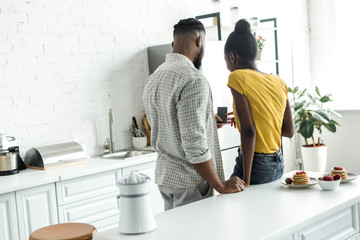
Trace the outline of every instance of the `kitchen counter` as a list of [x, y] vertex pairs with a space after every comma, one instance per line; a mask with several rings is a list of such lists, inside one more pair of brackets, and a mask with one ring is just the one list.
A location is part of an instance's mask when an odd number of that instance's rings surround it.
[[[360, 178], [350, 182], [341, 184], [339, 189], [335, 191], [324, 191], [317, 185], [307, 188], [300, 189], [290, 188], [281, 184], [279, 180], [271, 183], [260, 185], [253, 185], [240, 193], [218, 195], [207, 199], [190, 204], [156, 215], [157, 229], [149, 233], [137, 235], [124, 235], [119, 233], [117, 227], [94, 234], [94, 240], [136, 239], [153, 240], [169, 239], [173, 240], [194, 239], [244, 239], [248, 240], [257, 239], [321, 239], [317, 238], [300, 238], [299, 230], [311, 235], [314, 231], [306, 230], [310, 227], [320, 228], [320, 234], [323, 238], [329, 232], [321, 229], [322, 225], [316, 223], [332, 218], [339, 219], [329, 225], [324, 224], [331, 230], [334, 226], [338, 226], [354, 235], [359, 232], [359, 220]], [[344, 216], [348, 217], [355, 227], [343, 220]], [[319, 176], [315, 172], [308, 175]], [[335, 239], [351, 239], [339, 237]]]
[[67, 166], [46, 170], [26, 169], [17, 174], [0, 177], [0, 194], [16, 191], [49, 183], [75, 178], [121, 168], [153, 161], [156, 159], [156, 153], [152, 153], [144, 155], [130, 158], [123, 160], [112, 160], [94, 157], [86, 159], [85, 161], [74, 165]]

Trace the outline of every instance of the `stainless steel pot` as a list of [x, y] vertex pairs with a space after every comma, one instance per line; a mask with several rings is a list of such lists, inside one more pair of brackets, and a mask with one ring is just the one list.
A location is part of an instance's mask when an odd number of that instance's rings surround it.
[[17, 157], [18, 153], [14, 152], [3, 151], [1, 152], [0, 153], [0, 172], [6, 171], [10, 171], [17, 170]]

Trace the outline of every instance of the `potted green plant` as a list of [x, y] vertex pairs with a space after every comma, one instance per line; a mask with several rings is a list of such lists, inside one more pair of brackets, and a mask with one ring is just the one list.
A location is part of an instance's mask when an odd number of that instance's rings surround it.
[[[288, 88], [289, 93], [293, 94], [290, 100], [292, 108], [295, 127], [296, 132], [300, 134], [304, 138], [305, 144], [301, 146], [302, 157], [304, 168], [309, 171], [315, 171], [324, 172], [326, 167], [327, 151], [327, 147], [323, 140], [322, 133], [324, 128], [333, 133], [337, 130], [336, 126], [340, 126], [339, 123], [332, 119], [332, 114], [340, 116], [337, 112], [327, 107], [326, 103], [332, 101], [330, 94], [321, 95], [319, 88], [316, 85], [315, 90], [315, 94], [309, 93], [306, 89], [300, 90], [299, 87]], [[311, 139], [311, 142], [308, 140]]]
[[259, 37], [258, 35], [256, 39], [257, 41], [258, 51], [256, 56], [256, 60], [260, 60], [261, 58], [262, 51], [264, 47], [264, 45], [266, 40], [259, 35]]

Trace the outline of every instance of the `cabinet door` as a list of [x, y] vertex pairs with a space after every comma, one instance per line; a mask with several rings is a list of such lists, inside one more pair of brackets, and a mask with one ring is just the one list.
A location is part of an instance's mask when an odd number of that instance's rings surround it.
[[153, 214], [156, 214], [164, 211], [164, 203], [158, 188], [154, 181], [155, 177], [155, 166], [156, 162], [154, 161], [155, 162], [144, 163], [146, 164], [141, 164], [125, 168], [123, 168], [123, 176], [128, 176], [128, 175], [132, 170], [136, 170], [150, 177], [151, 178], [150, 197], [150, 201], [152, 208]]
[[359, 212], [357, 204], [350, 207], [344, 209], [328, 217], [309, 227], [299, 231], [299, 236], [301, 240], [326, 240], [330, 239], [334, 240], [336, 239], [340, 240], [345, 239], [352, 237], [359, 232]]
[[58, 204], [59, 206], [70, 203], [86, 199], [93, 197], [100, 196], [105, 194], [115, 192], [119, 192], [116, 184], [118, 176], [117, 171], [110, 171], [91, 175], [72, 179], [58, 182], [56, 184], [57, 190]]
[[20, 235], [20, 239], [27, 240], [32, 232], [42, 227], [58, 223], [58, 218], [56, 204], [55, 184], [48, 184], [37, 187], [27, 189], [16, 192], [16, 202], [18, 211], [19, 231]]
[[238, 147], [237, 147], [223, 151], [221, 151], [222, 158], [225, 175], [225, 179], [228, 180], [233, 172], [233, 171], [235, 164], [235, 160], [238, 155], [238, 151], [237, 153]]
[[82, 222], [91, 224], [96, 221], [110, 217], [119, 215], [118, 205], [117, 198], [118, 192], [111, 193], [105, 194], [69, 204], [63, 205], [59, 207], [59, 223], [74, 222]]
[[11, 192], [13, 193], [9, 193], [0, 195], [0, 239], [3, 240], [14, 240], [19, 239], [18, 230], [18, 225], [16, 216], [16, 208], [15, 193]]

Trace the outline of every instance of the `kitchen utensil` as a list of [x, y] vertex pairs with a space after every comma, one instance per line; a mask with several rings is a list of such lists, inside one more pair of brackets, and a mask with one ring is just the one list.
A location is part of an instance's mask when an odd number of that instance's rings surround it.
[[[15, 173], [19, 172], [15, 170], [17, 170], [17, 153], [13, 152], [9, 152], [3, 151], [1, 152], [0, 153], [0, 176], [2, 172], [5, 176], [6, 175], [10, 175], [10, 173], [10, 172], [14, 171], [14, 173]], [[4, 174], [5, 173], [3, 172], [9, 173], [9, 174]]]
[[118, 196], [120, 208], [119, 232], [125, 234], [137, 234], [149, 232], [156, 229], [156, 225], [153, 214], [151, 209], [149, 196], [150, 190], [150, 179], [147, 175], [140, 173], [136, 171], [133, 171], [128, 174], [130, 175], [120, 179], [117, 183], [120, 191], [120, 195]]
[[132, 120], [134, 125], [136, 129], [139, 129], [136, 118], [134, 117], [132, 117]]
[[144, 115], [144, 117], [142, 121], [143, 124], [145, 128], [145, 131], [147, 139], [147, 146], [151, 146], [151, 127], [147, 119], [146, 115]]
[[0, 176], [7, 175], [9, 175], [19, 173], [19, 170], [27, 169], [19, 154], [19, 149], [16, 138], [10, 135], [6, 134], [0, 134]]
[[133, 123], [132, 125], [132, 129], [131, 127], [130, 132], [132, 133], [133, 137], [144, 137], [146, 136], [145, 133], [144, 133], [140, 130], [135, 127]]
[[142, 121], [143, 124], [146, 130], [151, 130], [151, 127], [149, 123], [148, 122], [146, 115], [145, 115]]
[[73, 164], [84, 162], [87, 157], [80, 144], [76, 142], [67, 142], [65, 143], [56, 144], [52, 145], [42, 146], [36, 148], [32, 148], [27, 151], [25, 157], [25, 163], [28, 168], [31, 168], [44, 170], [50, 168], [58, 167]]

